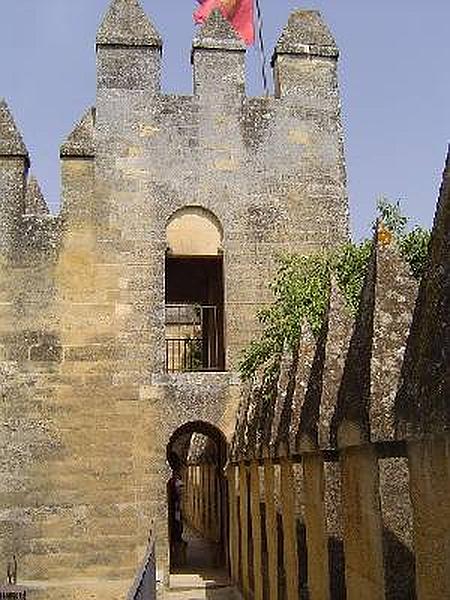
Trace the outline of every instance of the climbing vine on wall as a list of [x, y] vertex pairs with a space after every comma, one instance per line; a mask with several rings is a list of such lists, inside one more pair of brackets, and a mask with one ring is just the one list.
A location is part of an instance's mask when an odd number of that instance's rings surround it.
[[395, 203], [390, 202], [384, 198], [380, 198], [377, 203], [379, 217], [387, 228], [394, 234], [398, 247], [403, 258], [409, 265], [412, 273], [415, 278], [420, 279], [426, 266], [428, 254], [428, 248], [431, 235], [430, 231], [421, 227], [417, 226], [410, 231], [408, 231], [409, 218], [402, 214], [399, 200]]
[[416, 279], [420, 279], [422, 276], [426, 266], [428, 257], [428, 249], [431, 236], [431, 231], [416, 226], [412, 231], [401, 236], [398, 242], [401, 254], [409, 265], [413, 275]]
[[330, 256], [331, 270], [334, 275], [337, 285], [343, 294], [346, 303], [350, 311], [355, 314], [359, 305], [359, 300], [364, 282], [365, 275], [371, 252], [372, 244], [370, 240], [366, 240], [358, 244], [354, 243], [349, 243], [335, 250]]
[[[260, 337], [252, 341], [245, 351], [240, 364], [241, 375], [245, 379], [249, 379], [260, 369], [266, 371], [273, 369], [279, 360], [284, 347], [293, 348], [298, 340], [303, 327], [308, 326], [313, 334], [317, 338], [323, 324], [329, 300], [332, 278], [343, 295], [350, 313], [356, 314], [372, 247], [371, 239], [358, 243], [351, 242], [335, 249], [306, 256], [292, 255], [281, 257], [277, 275], [271, 285], [274, 296], [274, 303], [257, 314], [263, 329]], [[420, 279], [426, 266], [430, 231], [417, 227], [407, 232], [408, 219], [401, 212], [399, 203], [391, 203], [383, 198], [377, 202], [379, 217], [384, 225], [392, 234], [402, 256], [409, 265], [414, 276]]]

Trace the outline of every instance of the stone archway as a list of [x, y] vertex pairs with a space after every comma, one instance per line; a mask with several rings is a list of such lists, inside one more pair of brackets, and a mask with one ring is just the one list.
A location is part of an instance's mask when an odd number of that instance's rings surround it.
[[172, 471], [167, 487], [171, 580], [178, 575], [192, 574], [201, 578], [208, 573], [222, 571], [223, 578], [227, 576], [228, 554], [228, 513], [227, 484], [224, 472], [228, 451], [227, 442], [223, 433], [215, 426], [204, 421], [191, 421], [180, 426], [171, 436], [167, 445], [167, 459]]
[[218, 218], [210, 211], [204, 208], [197, 206], [187, 206], [178, 210], [172, 215], [168, 221], [166, 231], [167, 251], [171, 254], [181, 256], [216, 256], [222, 254], [223, 232], [223, 228]]

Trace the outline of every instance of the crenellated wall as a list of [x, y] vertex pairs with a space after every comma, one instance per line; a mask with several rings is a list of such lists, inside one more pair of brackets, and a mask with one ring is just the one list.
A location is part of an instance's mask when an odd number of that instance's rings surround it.
[[296, 599], [399, 600], [443, 598], [450, 594], [449, 565], [450, 516], [447, 499], [450, 491], [449, 464], [449, 315], [450, 231], [449, 156], [444, 175], [429, 251], [429, 263], [419, 287], [402, 259], [394, 237], [381, 223], [377, 229], [357, 315], [353, 319], [334, 284], [321, 334], [315, 340], [306, 329], [296, 349], [283, 352], [276, 377], [257, 379], [241, 399], [228, 469], [230, 508], [230, 548], [233, 580], [239, 585], [245, 598]]

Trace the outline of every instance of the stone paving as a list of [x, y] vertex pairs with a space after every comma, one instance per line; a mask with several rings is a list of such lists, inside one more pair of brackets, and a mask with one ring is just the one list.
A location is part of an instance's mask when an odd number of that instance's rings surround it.
[[230, 585], [228, 574], [225, 568], [218, 565], [218, 549], [216, 544], [207, 541], [188, 530], [184, 536], [187, 541], [186, 562], [185, 566], [176, 570], [170, 577], [170, 589], [165, 596], [170, 600], [201, 600], [205, 599], [218, 600], [241, 600], [240, 594]]
[[171, 591], [166, 594], [166, 598], [170, 600], [241, 600], [241, 595], [233, 588], [228, 587], [224, 588], [204, 588], [202, 589], [198, 588], [174, 591]]

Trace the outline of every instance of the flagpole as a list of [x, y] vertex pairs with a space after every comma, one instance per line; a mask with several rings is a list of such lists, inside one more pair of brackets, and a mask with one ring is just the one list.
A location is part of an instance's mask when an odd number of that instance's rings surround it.
[[264, 39], [263, 30], [263, 21], [260, 0], [255, 0], [256, 8], [257, 19], [257, 23], [259, 42], [262, 66], [262, 76], [264, 91], [266, 96], [269, 96], [268, 82], [266, 66], [267, 63], [266, 58]]

